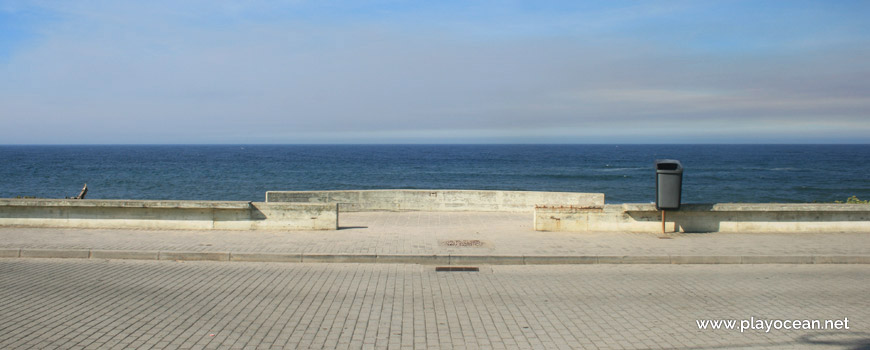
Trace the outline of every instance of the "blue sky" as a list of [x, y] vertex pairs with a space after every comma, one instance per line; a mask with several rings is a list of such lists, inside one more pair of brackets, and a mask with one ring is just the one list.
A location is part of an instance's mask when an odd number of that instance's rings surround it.
[[870, 2], [826, 1], [525, 1], [147, 1], [0, 1], [0, 144], [190, 143], [870, 143], [870, 37]]

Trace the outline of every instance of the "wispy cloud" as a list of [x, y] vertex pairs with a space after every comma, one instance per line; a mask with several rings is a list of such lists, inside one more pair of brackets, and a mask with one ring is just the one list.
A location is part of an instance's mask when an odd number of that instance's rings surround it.
[[[6, 128], [0, 143], [153, 143], [436, 142], [801, 142], [870, 142], [870, 55], [867, 26], [851, 8], [833, 8], [808, 17], [808, 7], [773, 9], [760, 5], [678, 2], [655, 5], [638, 4], [519, 6], [487, 3], [426, 5], [377, 3], [190, 2], [47, 2], [25, 5], [0, 4], [4, 16], [21, 17], [25, 13], [43, 13], [48, 19], [26, 25], [31, 32], [25, 43], [7, 44], [5, 58], [0, 57], [0, 120]], [[750, 23], [715, 14], [753, 10], [751, 19], [777, 11], [776, 32], [752, 32], [773, 27], [772, 23]]]

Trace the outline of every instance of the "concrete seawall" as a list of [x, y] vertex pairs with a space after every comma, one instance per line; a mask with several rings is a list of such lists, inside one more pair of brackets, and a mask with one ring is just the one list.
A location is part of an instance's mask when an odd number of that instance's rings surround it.
[[[729, 203], [727, 204], [694, 204], [682, 205], [680, 211], [668, 211], [666, 215], [666, 231], [671, 232], [833, 232], [870, 232], [870, 205], [854, 204], [793, 204]], [[585, 209], [547, 206], [535, 209], [535, 230], [542, 231], [598, 232], [618, 231], [623, 232], [661, 232], [661, 212], [656, 210], [654, 204], [621, 204], [619, 205], [607, 205], [599, 209]]]
[[600, 193], [539, 192], [523, 191], [444, 190], [351, 190], [349, 191], [270, 191], [266, 193], [266, 202], [317, 203], [338, 203], [341, 212], [370, 211], [493, 211], [516, 212], [532, 212], [536, 206], [547, 205], [558, 205], [601, 208], [604, 204], [604, 194]]
[[[337, 230], [339, 212], [368, 211], [423, 211], [534, 212], [534, 229], [538, 231], [593, 232], [661, 232], [661, 213], [651, 204], [603, 205], [604, 194], [583, 193], [431, 190], [385, 190], [370, 191], [267, 192], [267, 202], [219, 201], [12, 199], [0, 199], [0, 226], [83, 228], [201, 229], [246, 230]], [[870, 205], [854, 204], [750, 204], [684, 204], [680, 210], [667, 212], [666, 232], [870, 232]]]
[[87, 228], [135, 228], [158, 229], [215, 229], [238, 230], [266, 229], [305, 230], [337, 230], [338, 213], [336, 204], [296, 203], [275, 203], [231, 201], [127, 200], [75, 200], [53, 199], [0, 199], [0, 226]]

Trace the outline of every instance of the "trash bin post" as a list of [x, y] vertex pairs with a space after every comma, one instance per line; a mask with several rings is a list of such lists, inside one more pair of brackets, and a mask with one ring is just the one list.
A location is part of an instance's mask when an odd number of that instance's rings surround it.
[[666, 215], [666, 211], [664, 210], [662, 210], [662, 233], [665, 233]]

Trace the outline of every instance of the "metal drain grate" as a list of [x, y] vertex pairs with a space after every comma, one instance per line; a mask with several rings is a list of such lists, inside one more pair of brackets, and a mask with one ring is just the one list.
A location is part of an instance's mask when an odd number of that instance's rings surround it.
[[484, 245], [483, 241], [477, 240], [447, 240], [442, 242], [443, 246], [456, 247], [480, 247]]
[[436, 272], [454, 272], [458, 271], [471, 272], [479, 272], [479, 268], [477, 267], [471, 267], [451, 266], [444, 266], [440, 267], [435, 267]]

